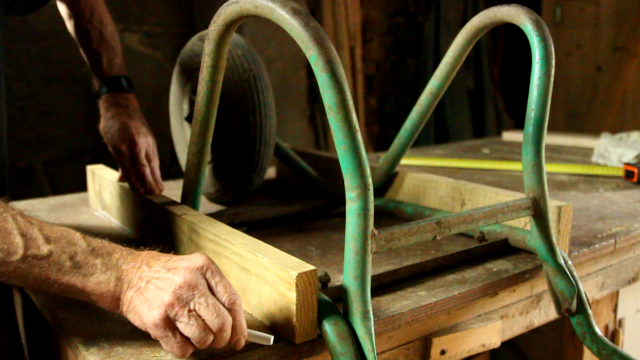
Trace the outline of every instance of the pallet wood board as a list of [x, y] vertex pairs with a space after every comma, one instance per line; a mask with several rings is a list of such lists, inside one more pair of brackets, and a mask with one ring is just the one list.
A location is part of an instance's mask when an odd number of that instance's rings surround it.
[[[596, 135], [574, 133], [554, 132], [547, 132], [545, 139], [545, 145], [551, 145], [567, 147], [574, 147], [590, 149], [594, 149], [597, 145], [600, 137]], [[501, 139], [506, 142], [513, 142], [522, 143], [524, 135], [522, 130], [504, 130], [501, 135]]]
[[300, 343], [317, 337], [317, 273], [314, 267], [290, 255], [162, 195], [141, 197], [133, 193], [126, 183], [118, 183], [118, 172], [103, 165], [87, 166], [87, 185], [91, 207], [102, 212], [141, 237], [153, 237], [154, 242], [173, 245], [177, 254], [202, 252], [215, 261], [242, 297], [245, 310], [295, 343]]
[[497, 348], [501, 345], [502, 335], [502, 321], [476, 325], [469, 327], [458, 329], [434, 336], [429, 341], [429, 359], [448, 360], [456, 360], [465, 358]]
[[[396, 175], [385, 195], [386, 198], [408, 202], [432, 208], [453, 212], [459, 212], [525, 197], [525, 194], [499, 188], [422, 172], [399, 170]], [[568, 252], [571, 232], [572, 205], [565, 202], [550, 200], [550, 213], [553, 232], [559, 246], [563, 251]], [[295, 151], [324, 178], [336, 185], [342, 183], [341, 172], [336, 155], [319, 151], [295, 149]], [[530, 227], [530, 218], [528, 217], [507, 222], [505, 224], [526, 229]], [[291, 176], [281, 165], [277, 170], [285, 176]], [[374, 164], [371, 169], [376, 169]], [[372, 164], [374, 159], [370, 159]]]

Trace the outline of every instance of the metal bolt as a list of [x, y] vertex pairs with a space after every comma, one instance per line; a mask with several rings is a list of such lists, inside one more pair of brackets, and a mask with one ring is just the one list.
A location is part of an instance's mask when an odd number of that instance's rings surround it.
[[474, 239], [479, 243], [482, 244], [488, 242], [488, 241], [484, 232], [480, 231], [474, 235]]
[[326, 289], [331, 281], [331, 278], [327, 271], [325, 271], [318, 275], [318, 280], [321, 286], [321, 289]]

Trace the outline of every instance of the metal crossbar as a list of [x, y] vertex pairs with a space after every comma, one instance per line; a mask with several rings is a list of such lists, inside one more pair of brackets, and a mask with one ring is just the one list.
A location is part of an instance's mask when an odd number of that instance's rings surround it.
[[438, 239], [442, 237], [460, 233], [479, 228], [533, 215], [535, 210], [532, 198], [525, 198], [465, 211], [466, 212], [448, 214], [384, 228], [374, 232], [374, 253], [380, 252], [414, 244], [420, 242]]

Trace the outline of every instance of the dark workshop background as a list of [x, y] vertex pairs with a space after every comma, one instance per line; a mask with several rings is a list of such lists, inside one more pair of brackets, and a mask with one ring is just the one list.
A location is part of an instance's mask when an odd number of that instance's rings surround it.
[[[53, 2], [36, 13], [25, 17], [6, 19], [5, 48], [12, 200], [85, 190], [84, 165], [99, 162], [115, 165], [97, 130], [98, 113], [92, 92], [90, 75]], [[304, 3], [327, 30], [346, 63], [369, 150], [382, 151], [387, 148], [449, 45], [464, 23], [481, 9], [503, 2], [496, 0], [406, 0], [346, 1], [310, 0]], [[556, 48], [556, 75], [549, 130], [592, 133], [640, 129], [640, 91], [628, 84], [639, 82], [640, 72], [636, 70], [639, 40], [637, 28], [640, 6], [636, 0], [597, 1], [593, 0], [524, 0], [519, 1], [542, 15], [551, 31]], [[530, 70], [530, 50], [524, 34], [513, 25], [494, 30], [477, 45], [418, 140], [420, 145], [499, 135], [502, 129], [522, 127]], [[206, 28], [215, 11], [224, 1], [184, 0], [107, 0], [119, 30], [129, 69], [137, 89], [142, 108], [158, 140], [163, 175], [167, 179], [181, 177], [181, 170], [173, 153], [168, 116], [168, 92], [173, 65], [181, 48], [195, 33]], [[295, 146], [331, 149], [330, 139], [314, 80], [304, 57], [290, 37], [275, 25], [261, 20], [249, 20], [239, 30], [260, 53], [269, 71], [276, 96], [279, 137]], [[345, 3], [346, 10], [335, 7]], [[346, 29], [346, 38], [340, 34]]]

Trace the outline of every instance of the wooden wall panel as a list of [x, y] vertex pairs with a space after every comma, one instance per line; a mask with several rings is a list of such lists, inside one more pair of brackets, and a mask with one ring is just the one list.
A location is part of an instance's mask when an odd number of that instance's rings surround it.
[[640, 83], [640, 69], [636, 66], [640, 47], [640, 29], [637, 25], [640, 20], [640, 2], [633, 0], [543, 0], [542, 15], [550, 30], [554, 41], [556, 56], [556, 72], [549, 129], [556, 131], [599, 133], [603, 131], [617, 132], [631, 130], [640, 128], [640, 92], [634, 84]]

